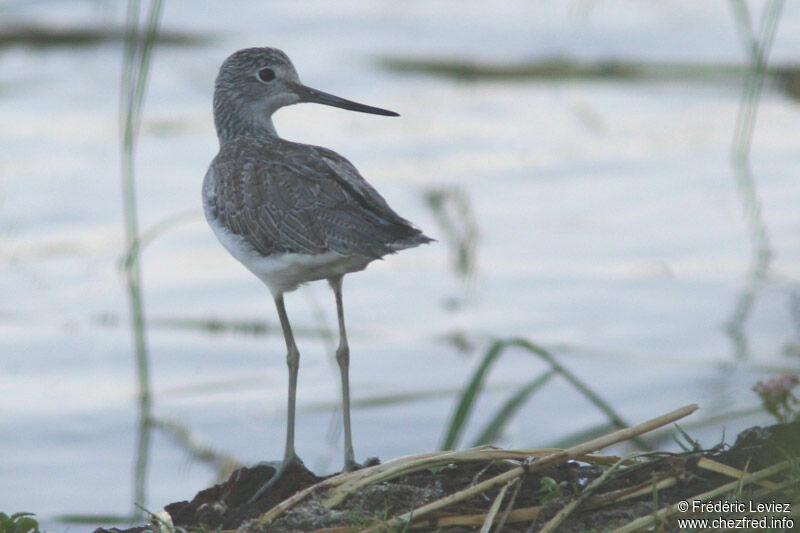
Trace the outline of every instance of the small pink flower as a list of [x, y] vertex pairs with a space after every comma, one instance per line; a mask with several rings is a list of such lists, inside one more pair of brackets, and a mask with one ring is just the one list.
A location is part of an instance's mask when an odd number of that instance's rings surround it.
[[795, 374], [783, 374], [783, 375], [770, 379], [765, 382], [759, 381], [753, 389], [760, 396], [764, 408], [781, 422], [787, 422], [797, 416], [795, 407], [800, 403], [796, 397], [792, 394], [792, 389], [796, 387], [800, 382], [800, 377]]

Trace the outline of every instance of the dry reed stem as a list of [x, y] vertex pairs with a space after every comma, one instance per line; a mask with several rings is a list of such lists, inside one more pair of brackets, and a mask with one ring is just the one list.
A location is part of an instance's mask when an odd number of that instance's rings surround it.
[[[356, 471], [343, 473], [324, 480], [297, 493], [274, 507], [261, 516], [258, 521], [259, 526], [264, 526], [275, 520], [279, 515], [298, 504], [315, 491], [330, 488], [327, 498], [321, 503], [329, 509], [340, 503], [350, 494], [365, 486], [377, 483], [416, 471], [456, 463], [498, 460], [523, 460], [529, 457], [543, 457], [563, 450], [559, 448], [537, 448], [517, 450], [502, 450], [490, 445], [483, 445], [465, 450], [431, 452], [427, 453], [396, 458], [376, 466], [364, 468]], [[584, 454], [576, 459], [591, 464], [606, 465], [615, 463], [620, 458], [596, 454]]]
[[520, 491], [522, 487], [523, 483], [517, 483], [513, 493], [499, 521], [496, 525], [496, 532], [502, 532], [510, 513], [513, 509]]
[[628, 487], [597, 495], [589, 499], [583, 508], [586, 510], [601, 507], [634, 498], [651, 492], [654, 490], [662, 490], [674, 486], [677, 482], [677, 478], [671, 475], [661, 479], [654, 484], [652, 480], [632, 487]]
[[[411, 524], [409, 529], [423, 529], [429, 531], [441, 528], [455, 526], [479, 526], [486, 520], [487, 513], [470, 515], [449, 515], [427, 520], [422, 520]], [[533, 506], [510, 511], [506, 520], [507, 523], [513, 523], [526, 522], [535, 519], [541, 511], [542, 506]]]
[[[740, 479], [746, 475], [745, 471], [718, 462], [704, 457], [699, 459], [697, 465], [698, 467], [737, 479]], [[768, 489], [774, 489], [778, 487], [778, 484], [768, 480], [764, 480], [757, 482], [758, 485]]]
[[[459, 463], [498, 460], [524, 460], [531, 457], [544, 457], [564, 450], [557, 448], [538, 448], [518, 450], [504, 450], [485, 445], [464, 450], [437, 452], [404, 457], [392, 460], [383, 464], [354, 472], [345, 480], [330, 490], [322, 502], [323, 506], [330, 508], [334, 507], [346, 499], [350, 494], [359, 490], [365, 486], [378, 483], [417, 471]], [[591, 464], [612, 464], [620, 458], [603, 456], [595, 454], [584, 454], [578, 459]]]
[[[298, 504], [313, 492], [330, 487], [352, 484], [358, 484], [360, 479], [373, 475], [377, 476], [384, 471], [397, 468], [417, 462], [424, 463], [430, 458], [455, 453], [453, 452], [429, 452], [431, 453], [400, 457], [381, 464], [350, 472], [344, 472], [322, 481], [306, 488], [278, 504], [262, 515], [258, 520], [258, 526], [264, 526], [272, 522], [282, 513]], [[464, 450], [468, 452], [473, 450]]]
[[519, 477], [533, 470], [538, 470], [564, 462], [597, 450], [632, 438], [685, 417], [698, 409], [697, 404], [691, 404], [656, 418], [634, 426], [629, 427], [546, 456], [529, 465], [518, 466], [474, 486], [462, 490], [398, 516], [383, 523], [375, 525], [365, 530], [366, 533], [376, 533], [381, 528], [394, 528], [432, 512], [486, 491], [498, 485]]
[[340, 503], [351, 493], [365, 486], [377, 483], [415, 471], [448, 464], [459, 461], [480, 461], [480, 457], [487, 458], [480, 452], [485, 452], [485, 446], [461, 451], [452, 451], [436, 452], [399, 458], [376, 466], [354, 472], [352, 476], [347, 479], [336, 488], [332, 489], [322, 503], [326, 507], [330, 508]]
[[519, 482], [519, 478], [517, 478], [504, 485], [493, 502], [487, 513], [484, 521], [479, 533], [489, 533], [507, 491], [509, 487], [518, 482]]
[[585, 488], [579, 496], [568, 503], [563, 507], [541, 528], [540, 533], [553, 533], [566, 519], [573, 512], [582, 504], [607, 480], [609, 476], [624, 464], [624, 460], [619, 460]]
[[[298, 504], [313, 492], [330, 487], [352, 484], [357, 484], [363, 478], [373, 475], [377, 476], [387, 470], [401, 468], [406, 465], [418, 462], [425, 465], [429, 459], [444, 455], [456, 453], [448, 450], [448, 452], [432, 452], [411, 456], [399, 457], [381, 464], [350, 472], [344, 472], [326, 479], [299, 492], [275, 506], [261, 516], [258, 520], [258, 526], [264, 526], [272, 522], [282, 513]], [[463, 452], [475, 451], [477, 449], [470, 449]]]
[[[747, 474], [743, 477], [711, 490], [685, 499], [687, 501], [706, 501], [748, 484], [753, 483], [777, 473], [789, 467], [789, 461], [785, 461], [751, 474]], [[662, 520], [667, 517], [678, 512], [678, 506], [680, 502], [661, 509], [651, 514], [639, 518], [623, 526], [612, 531], [612, 533], [630, 533], [649, 526], [657, 520]]]

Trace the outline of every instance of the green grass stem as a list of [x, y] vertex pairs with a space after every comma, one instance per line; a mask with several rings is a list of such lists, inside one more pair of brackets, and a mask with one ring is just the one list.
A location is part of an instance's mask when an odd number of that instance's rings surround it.
[[462, 393], [453, 416], [450, 422], [444, 439], [439, 449], [444, 450], [453, 449], [457, 444], [464, 429], [467, 421], [473, 410], [474, 405], [483, 387], [484, 382], [490, 368], [502, 353], [505, 347], [502, 341], [497, 341], [490, 346], [467, 386]]
[[[122, 266], [128, 297], [135, 356], [138, 390], [138, 431], [136, 459], [134, 477], [134, 502], [144, 506], [149, 443], [149, 424], [151, 408], [150, 378], [140, 264], [138, 216], [136, 202], [134, 158], [137, 137], [140, 127], [140, 120], [153, 46], [157, 32], [161, 6], [161, 0], [154, 0], [150, 7], [145, 29], [140, 31], [139, 14], [141, 6], [139, 0], [130, 0], [128, 4], [126, 24], [123, 68], [120, 99], [121, 163], [122, 199], [124, 220], [126, 251]], [[134, 517], [140, 514], [139, 508], [134, 508]]]
[[[496, 340], [491, 344], [461, 395], [442, 442], [441, 449], [446, 450], [455, 448], [475, 407], [478, 397], [483, 389], [488, 372], [506, 349], [510, 347], [520, 348], [545, 361], [549, 365], [550, 370], [521, 387], [498, 411], [480, 435], [477, 441], [484, 443], [488, 442], [487, 437], [495, 438], [501, 434], [503, 429], [528, 398], [556, 375], [563, 377], [568, 383], [606, 415], [609, 422], [604, 428], [624, 428], [628, 425], [616, 411], [604, 399], [570, 371], [561, 365], [549, 351], [527, 340], [518, 338]], [[651, 450], [650, 444], [636, 436], [633, 440], [642, 450]]]
[[479, 436], [472, 443], [472, 447], [491, 443], [497, 440], [501, 435], [503, 430], [520, 409], [527, 401], [531, 395], [537, 391], [559, 373], [555, 369], [551, 369], [543, 373], [521, 387], [501, 407], [486, 426]]

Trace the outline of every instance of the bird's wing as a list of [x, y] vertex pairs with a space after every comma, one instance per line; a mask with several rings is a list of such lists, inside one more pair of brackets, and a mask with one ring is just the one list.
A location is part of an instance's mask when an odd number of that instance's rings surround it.
[[214, 194], [215, 217], [232, 232], [242, 237], [261, 254], [290, 253], [316, 254], [332, 251], [346, 255], [357, 254], [378, 258], [394, 250], [399, 243], [418, 244], [426, 241], [419, 231], [393, 211], [379, 194], [364, 180], [347, 160], [328, 150], [277, 140], [278, 142], [255, 144], [236, 141], [222, 150], [213, 164], [216, 179]]

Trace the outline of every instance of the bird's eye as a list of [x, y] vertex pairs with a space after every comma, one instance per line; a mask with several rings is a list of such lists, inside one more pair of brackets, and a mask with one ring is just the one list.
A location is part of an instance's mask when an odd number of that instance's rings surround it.
[[258, 79], [263, 82], [269, 82], [275, 79], [276, 75], [272, 69], [268, 68], [264, 68], [259, 70], [257, 74]]

